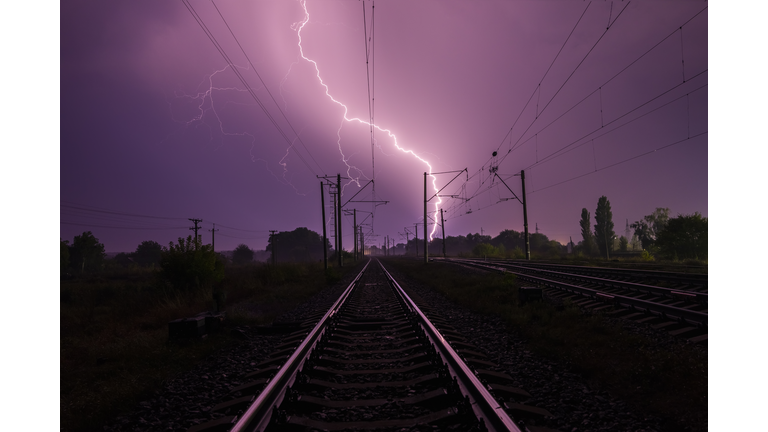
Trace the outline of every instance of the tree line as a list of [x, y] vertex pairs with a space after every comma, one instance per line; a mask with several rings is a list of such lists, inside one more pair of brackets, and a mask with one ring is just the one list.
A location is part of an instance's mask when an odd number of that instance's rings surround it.
[[606, 196], [601, 196], [598, 201], [595, 216], [594, 232], [592, 229], [590, 212], [586, 208], [582, 209], [580, 222], [582, 240], [575, 248], [578, 253], [589, 256], [598, 256], [608, 259], [618, 246], [618, 251], [627, 252], [629, 242], [639, 242], [642, 248], [643, 257], [653, 260], [655, 256], [670, 260], [683, 260], [687, 259], [706, 260], [708, 255], [708, 219], [697, 212], [689, 215], [681, 214], [673, 218], [669, 218], [669, 208], [656, 208], [655, 211], [630, 225], [633, 231], [632, 240], [622, 236], [617, 238], [614, 228], [610, 203]]

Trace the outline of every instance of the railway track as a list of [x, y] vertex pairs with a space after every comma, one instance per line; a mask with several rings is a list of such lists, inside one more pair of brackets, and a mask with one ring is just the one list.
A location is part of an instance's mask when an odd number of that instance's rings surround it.
[[[445, 261], [487, 270], [514, 273], [520, 280], [543, 288], [550, 298], [567, 299], [585, 308], [604, 312], [613, 316], [648, 324], [657, 329], [666, 331], [674, 336], [685, 338], [695, 343], [707, 342], [708, 336], [708, 295], [706, 291], [706, 280], [697, 275], [687, 282], [683, 275], [666, 272], [652, 272], [648, 279], [655, 281], [663, 277], [677, 287], [665, 287], [628, 281], [637, 281], [643, 273], [632, 270], [622, 273], [617, 269], [584, 269], [578, 266], [530, 265], [521, 265], [504, 261], [485, 261], [461, 259], [446, 259]], [[697, 287], [696, 291], [684, 290], [679, 287]]]
[[452, 328], [450, 324], [427, 306], [420, 308], [405, 292], [378, 260], [371, 260], [328, 311], [310, 328], [301, 329], [287, 338], [270, 359], [254, 366], [247, 376], [251, 380], [232, 390], [229, 400], [223, 401], [211, 410], [225, 414], [215, 420], [190, 428], [189, 432], [214, 431], [316, 431], [423, 431], [430, 430], [485, 431], [538, 431], [530, 420], [553, 415], [545, 409], [524, 404], [531, 396], [527, 391], [512, 386], [513, 380]]
[[641, 283], [678, 290], [690, 291], [704, 294], [708, 292], [708, 275], [704, 273], [683, 273], [655, 270], [602, 267], [594, 267], [544, 263], [515, 260], [494, 260], [490, 262], [507, 264], [534, 269], [548, 270], [558, 272], [595, 277], [605, 279]]

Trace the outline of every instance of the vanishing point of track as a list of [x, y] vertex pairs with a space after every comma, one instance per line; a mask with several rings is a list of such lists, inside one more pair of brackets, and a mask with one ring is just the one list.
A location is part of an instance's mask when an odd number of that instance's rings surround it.
[[471, 431], [526, 431], [515, 420], [537, 415], [551, 415], [545, 409], [520, 403], [531, 396], [525, 390], [513, 387], [509, 376], [493, 370], [498, 368], [427, 306], [420, 309], [378, 260], [370, 260], [333, 305], [314, 325], [287, 337], [281, 352], [275, 353], [272, 359], [255, 366], [249, 374], [251, 380], [233, 391], [232, 399], [212, 408], [228, 415], [194, 427], [189, 432], [214, 430], [249, 431], [325, 430], [332, 431], [411, 431], [444, 430]]

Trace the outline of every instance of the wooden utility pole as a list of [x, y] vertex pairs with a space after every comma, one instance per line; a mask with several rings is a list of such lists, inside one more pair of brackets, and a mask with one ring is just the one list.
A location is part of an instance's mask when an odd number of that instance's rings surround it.
[[276, 263], [276, 238], [275, 233], [278, 231], [274, 230], [270, 230], [270, 234], [272, 250], [272, 264], [275, 265]]
[[522, 189], [522, 201], [524, 213], [524, 226], [525, 242], [525, 246], [526, 260], [530, 260], [530, 248], [528, 228], [527, 207], [526, 202], [525, 179], [524, 170], [521, 170], [520, 177], [521, 175]]
[[428, 173], [424, 172], [424, 263], [427, 264], [428, 262], [428, 237], [427, 230], [428, 232], [427, 206], [428, 202], [427, 197], [427, 174]]
[[328, 270], [327, 249], [326, 221], [324, 202], [324, 192], [323, 181], [320, 182], [321, 196], [322, 223], [323, 231], [323, 248], [324, 270]]
[[442, 208], [440, 209], [441, 219], [442, 235], [443, 239], [442, 243], [443, 253], [444, 258], [446, 258], [446, 251], [445, 238], [444, 219], [443, 214], [443, 210]]
[[219, 230], [215, 229], [215, 222], [213, 225], [213, 229], [212, 229], [208, 231], [212, 232], [212, 249], [215, 253], [215, 232]]
[[195, 243], [195, 249], [197, 249], [199, 241], [198, 234], [199, 226], [198, 228], [198, 223], [202, 222], [202, 219], [197, 219], [189, 218], [188, 220], [192, 221], [195, 225], [194, 228], [190, 227], [189, 230], [194, 230], [195, 235], [194, 239]]

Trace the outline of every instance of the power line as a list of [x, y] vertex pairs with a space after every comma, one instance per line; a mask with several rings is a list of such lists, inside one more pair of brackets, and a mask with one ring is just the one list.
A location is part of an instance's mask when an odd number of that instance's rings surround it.
[[85, 226], [90, 227], [120, 229], [148, 230], [166, 230], [187, 229], [187, 226], [167, 227], [139, 227], [117, 226], [109, 225], [87, 224], [74, 222], [62, 221], [59, 223], [62, 225]]
[[[60, 224], [72, 225], [93, 226], [106, 228], [125, 229], [145, 229], [158, 230], [187, 228], [186, 226], [182, 227], [174, 226], [163, 226], [157, 225], [150, 221], [142, 221], [141, 219], [151, 219], [177, 221], [185, 221], [189, 218], [159, 216], [124, 212], [81, 204], [68, 201], [62, 200], [60, 206], [63, 215], [115, 222], [122, 222], [134, 224], [146, 224], [143, 226], [124, 226], [106, 225], [88, 224], [72, 221], [64, 221]], [[215, 222], [207, 222], [214, 223], [220, 228], [251, 233], [264, 233], [269, 232], [266, 230], [256, 230], [239, 228], [226, 225]], [[133, 220], [129, 218], [140, 218], [137, 220]]]

